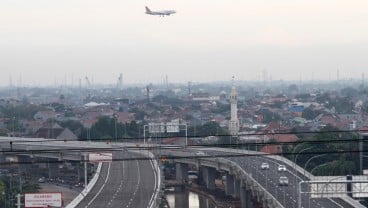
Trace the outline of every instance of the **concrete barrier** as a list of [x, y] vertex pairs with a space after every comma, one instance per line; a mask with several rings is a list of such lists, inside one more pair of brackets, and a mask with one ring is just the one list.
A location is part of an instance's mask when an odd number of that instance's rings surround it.
[[79, 195], [64, 208], [73, 208], [77, 206], [84, 198], [90, 191], [93, 188], [97, 181], [100, 175], [101, 170], [102, 166], [102, 163], [99, 163], [98, 166], [97, 170], [93, 178], [92, 179]]

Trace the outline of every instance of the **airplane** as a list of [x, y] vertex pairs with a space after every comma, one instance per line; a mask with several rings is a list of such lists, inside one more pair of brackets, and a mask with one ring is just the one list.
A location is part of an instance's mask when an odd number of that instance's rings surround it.
[[175, 14], [176, 12], [175, 10], [171, 10], [155, 11], [151, 11], [147, 6], [145, 7], [146, 11], [145, 13], [151, 15], [156, 15], [163, 16], [167, 15], [168, 16], [172, 14]]

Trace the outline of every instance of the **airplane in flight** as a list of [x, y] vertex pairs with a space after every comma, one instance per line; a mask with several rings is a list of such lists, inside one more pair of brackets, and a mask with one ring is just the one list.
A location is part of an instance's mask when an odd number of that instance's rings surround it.
[[163, 16], [167, 15], [168, 16], [172, 14], [175, 14], [176, 12], [175, 10], [171, 10], [155, 11], [151, 11], [147, 6], [145, 7], [146, 11], [145, 13], [151, 15], [156, 15]]

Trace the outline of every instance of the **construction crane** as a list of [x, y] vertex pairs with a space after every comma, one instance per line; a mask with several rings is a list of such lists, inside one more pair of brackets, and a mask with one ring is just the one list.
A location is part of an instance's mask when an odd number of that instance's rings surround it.
[[91, 86], [91, 84], [88, 77], [86, 75], [85, 79], [88, 87], [89, 90]]
[[150, 92], [152, 88], [152, 83], [150, 83], [150, 84], [146, 86], [146, 91], [147, 95], [146, 93], [147, 98], [147, 102], [150, 102]]
[[120, 76], [118, 78], [116, 86], [116, 89], [120, 91], [122, 90], [123, 75], [121, 73]]

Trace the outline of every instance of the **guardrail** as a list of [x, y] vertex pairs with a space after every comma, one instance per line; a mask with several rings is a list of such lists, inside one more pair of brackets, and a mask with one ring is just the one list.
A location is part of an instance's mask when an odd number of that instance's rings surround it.
[[[285, 207], [271, 194], [251, 176], [242, 168], [236, 163], [230, 160], [222, 158], [218, 158], [214, 159], [210, 158], [201, 158], [200, 160], [200, 164], [204, 164], [202, 163], [204, 162], [212, 167], [216, 168], [219, 166], [216, 164], [220, 163], [224, 165], [223, 167], [233, 171], [234, 172], [242, 175], [244, 180], [248, 182], [251, 181], [250, 185], [254, 188], [258, 189], [259, 192], [263, 193], [263, 197], [266, 202], [272, 204], [272, 207], [283, 208]], [[178, 161], [185, 161], [180, 159], [179, 159]], [[228, 166], [229, 167], [224, 167], [224, 166]], [[185, 160], [189, 160], [191, 159], [187, 159]]]
[[93, 188], [97, 181], [100, 175], [101, 170], [102, 166], [102, 163], [100, 163], [99, 162], [98, 167], [94, 176], [88, 184], [78, 196], [65, 207], [66, 208], [73, 208], [77, 206], [91, 190]]
[[225, 159], [219, 158], [219, 162], [226, 163], [230, 163], [232, 167], [236, 167], [238, 171], [240, 171], [247, 181], [252, 181], [253, 184], [251, 185], [256, 185], [257, 187], [257, 189], [259, 189], [265, 194], [265, 198], [268, 203], [270, 199], [275, 208], [276, 207], [284, 208], [284, 206], [271, 194], [261, 185], [259, 184], [257, 180], [256, 180], [251, 176], [242, 168], [236, 163], [232, 161]]
[[151, 161], [153, 168], [157, 180], [157, 184], [155, 179], [155, 189], [153, 194], [151, 198], [147, 207], [148, 208], [153, 208], [158, 207], [159, 204], [157, 202], [158, 196], [160, 192], [162, 186], [161, 175], [161, 170], [154, 155], [151, 152], [143, 150], [129, 150], [146, 156], [152, 159], [149, 161]]

